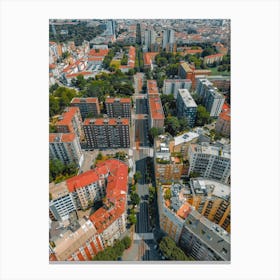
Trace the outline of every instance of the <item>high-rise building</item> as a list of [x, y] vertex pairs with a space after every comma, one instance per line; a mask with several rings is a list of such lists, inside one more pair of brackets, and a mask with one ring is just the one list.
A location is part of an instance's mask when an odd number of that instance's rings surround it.
[[79, 141], [75, 133], [50, 133], [49, 136], [49, 153], [50, 159], [58, 159], [65, 164], [74, 163], [77, 165], [81, 166], [84, 158]]
[[159, 214], [160, 228], [177, 243], [186, 254], [192, 257], [196, 260], [205, 261], [230, 261], [230, 234], [218, 225], [210, 221], [197, 211], [187, 201], [189, 190], [177, 184], [173, 184], [171, 185], [163, 185], [158, 187], [157, 195]]
[[192, 144], [189, 146], [189, 150], [188, 154], [190, 167], [189, 168], [189, 174], [192, 172], [199, 173], [199, 176], [216, 180], [226, 183], [230, 182], [229, 181], [230, 173], [230, 149], [229, 145], [225, 145], [221, 147], [208, 144], [210, 143], [203, 143], [199, 144]]
[[163, 94], [173, 94], [175, 99], [177, 98], [178, 90], [181, 89], [186, 89], [190, 91], [191, 89], [192, 83], [190, 79], [168, 79], [164, 80], [163, 90]]
[[92, 149], [97, 148], [129, 148], [130, 146], [129, 121], [129, 119], [125, 118], [100, 118], [98, 119], [85, 119], [83, 126], [85, 136], [87, 143], [88, 148]]
[[156, 42], [156, 32], [153, 30], [145, 30], [144, 36], [145, 46], [148, 52], [149, 51], [154, 51], [154, 46]]
[[230, 186], [226, 184], [217, 181], [204, 178], [194, 178], [190, 180], [191, 196], [188, 202], [195, 207], [195, 209], [205, 217], [216, 224], [217, 224], [230, 233]]
[[188, 122], [188, 126], [191, 127], [193, 127], [195, 123], [196, 119], [197, 109], [197, 105], [193, 99], [191, 95], [187, 89], [180, 89], [179, 88], [176, 102], [177, 108], [177, 113], [178, 117], [186, 117]]
[[131, 102], [130, 98], [106, 98], [105, 102], [106, 110], [107, 114], [109, 118], [118, 118], [118, 117], [131, 119]]
[[222, 94], [218, 92], [218, 89], [213, 86], [213, 84], [206, 79], [198, 79], [198, 82], [196, 91], [198, 95], [202, 98], [202, 103], [205, 107], [206, 109], [209, 113], [211, 117], [218, 117], [221, 112], [223, 104], [224, 104], [225, 98]]
[[82, 121], [80, 111], [78, 107], [67, 107], [64, 112], [58, 119], [58, 120], [55, 125], [58, 132], [61, 133], [75, 133], [80, 140], [83, 136], [83, 134], [81, 126]]
[[196, 211], [192, 210], [187, 216], [185, 220], [180, 239], [179, 244], [180, 246], [185, 252], [196, 260], [207, 261], [230, 261], [230, 237], [229, 233], [200, 214]]
[[73, 98], [71, 102], [71, 106], [78, 107], [80, 110], [81, 116], [83, 121], [85, 118], [92, 117], [98, 117], [100, 114], [100, 108], [98, 100], [98, 98]]
[[166, 29], [168, 30], [164, 30], [163, 37], [163, 41], [162, 46], [163, 50], [167, 51], [168, 52], [174, 52], [176, 47], [175, 40], [175, 31], [171, 29]]

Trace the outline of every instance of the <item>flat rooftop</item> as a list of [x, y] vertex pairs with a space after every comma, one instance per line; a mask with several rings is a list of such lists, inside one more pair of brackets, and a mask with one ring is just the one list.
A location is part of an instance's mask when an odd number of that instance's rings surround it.
[[193, 99], [190, 93], [187, 89], [179, 89], [178, 91], [178, 95], [182, 95], [181, 96], [183, 100], [183, 101], [187, 107], [197, 107], [197, 105]]
[[194, 152], [200, 153], [213, 155], [215, 156], [219, 156], [227, 158], [230, 158], [230, 149], [229, 145], [224, 145], [224, 147], [220, 147], [212, 145], [211, 145], [208, 143], [204, 143], [200, 144], [191, 144], [191, 146]]
[[174, 144], [175, 146], [185, 143], [189, 142], [199, 137], [199, 134], [194, 132], [187, 132], [189, 133], [185, 133], [181, 135], [174, 137], [175, 144]]

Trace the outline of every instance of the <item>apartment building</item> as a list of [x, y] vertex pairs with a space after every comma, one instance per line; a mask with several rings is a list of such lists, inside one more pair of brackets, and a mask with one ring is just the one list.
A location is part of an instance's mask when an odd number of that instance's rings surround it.
[[107, 114], [109, 118], [117, 118], [119, 117], [124, 118], [129, 118], [127, 119], [131, 120], [131, 102], [130, 98], [106, 98], [105, 102], [106, 110]]
[[230, 186], [214, 180], [210, 180], [205, 178], [194, 178], [190, 180], [191, 197], [188, 201], [197, 211], [209, 220], [220, 226], [229, 233], [230, 231]]
[[222, 108], [222, 112], [220, 114], [216, 123], [215, 130], [218, 133], [224, 136], [229, 137], [230, 137], [231, 125], [231, 114], [229, 105], [225, 104], [224, 104]]
[[65, 181], [58, 184], [56, 184], [53, 182], [49, 184], [50, 201], [49, 206], [50, 216], [51, 220], [64, 221], [69, 219], [69, 214], [77, 210], [77, 207], [76, 202], [71, 192], [69, 192], [66, 182]]
[[184, 160], [186, 160], [188, 157], [188, 151], [190, 144], [195, 143], [197, 143], [199, 139], [199, 134], [195, 132], [188, 132], [174, 137], [174, 143], [173, 152], [180, 153], [181, 153]]
[[[103, 206], [90, 215], [89, 218], [85, 217], [78, 220], [78, 225], [73, 226], [66, 228], [55, 238], [51, 237], [52, 251], [54, 254], [51, 260], [66, 261], [80, 261], [91, 260], [98, 252], [103, 250], [105, 247], [113, 245], [114, 241], [120, 238], [126, 229], [126, 211], [127, 199], [128, 177], [128, 168], [126, 164], [116, 159], [110, 159], [96, 165], [96, 168], [64, 181], [62, 185], [54, 185], [50, 186], [52, 194], [56, 201], [55, 193], [60, 198], [70, 194], [73, 200], [77, 210], [90, 206], [86, 203], [91, 199], [103, 201]], [[62, 206], [57, 203], [57, 208]], [[67, 208], [71, 209], [67, 202]], [[65, 211], [67, 216], [69, 211]], [[53, 200], [50, 203], [52, 206]]]
[[83, 162], [84, 158], [83, 152], [82, 152], [79, 140], [75, 133], [50, 133], [49, 136], [49, 153], [50, 159], [58, 159], [65, 164], [74, 163], [79, 166], [81, 166]]
[[82, 121], [80, 111], [78, 107], [67, 107], [64, 112], [61, 116], [59, 116], [58, 120], [55, 125], [58, 132], [61, 133], [75, 133], [80, 140], [80, 142], [83, 137], [83, 134], [81, 125]]
[[177, 243], [178, 243], [180, 238], [184, 223], [184, 219], [177, 215], [175, 211], [171, 209], [170, 204], [170, 202], [165, 200], [164, 197], [165, 192], [168, 187], [166, 189], [163, 185], [163, 187], [159, 186], [161, 187], [158, 187], [158, 206], [159, 216], [160, 228], [173, 239]]
[[[210, 221], [197, 211], [186, 201], [185, 194], [187, 190], [178, 188], [175, 184], [166, 186], [167, 185], [158, 186], [158, 204], [160, 224], [160, 228], [176, 242], [186, 254], [192, 256], [195, 260], [206, 261], [230, 261], [230, 234], [218, 225]], [[171, 198], [166, 198], [165, 195], [168, 189], [171, 189]]]
[[148, 118], [149, 124], [149, 128], [155, 127], [159, 128], [163, 128], [164, 126], [164, 119], [165, 119], [163, 110], [161, 100], [159, 96], [159, 93], [156, 81], [154, 80], [147, 80], [147, 86], [148, 100], [149, 120]]
[[192, 209], [186, 217], [180, 238], [179, 245], [185, 252], [196, 260], [205, 261], [230, 261], [230, 236], [228, 232], [227, 232], [219, 226], [210, 221], [206, 218], [196, 211]]
[[183, 79], [190, 79], [192, 82], [192, 89], [195, 89], [196, 87], [196, 77], [202, 75], [206, 76], [211, 75], [211, 70], [203, 69], [195, 69], [195, 66], [190, 64], [186, 62], [181, 62], [179, 66], [178, 75]]
[[225, 145], [221, 147], [208, 144], [210, 143], [202, 143], [200, 144], [192, 144], [189, 146], [189, 150], [188, 154], [190, 167], [189, 168], [189, 173], [194, 172], [199, 173], [201, 177], [217, 180], [225, 183], [229, 183], [230, 171], [230, 149], [229, 145]]
[[98, 119], [85, 119], [83, 126], [85, 136], [88, 148], [92, 149], [97, 148], [130, 148], [129, 118], [100, 118]]
[[202, 103], [203, 105], [210, 114], [211, 117], [218, 117], [221, 112], [223, 104], [224, 104], [225, 98], [222, 94], [218, 92], [218, 89], [214, 87], [212, 83], [209, 80], [205, 79], [198, 79], [198, 81], [196, 91], [198, 95], [202, 98]]
[[79, 221], [78, 228], [72, 230], [70, 229], [63, 233], [57, 238], [51, 242], [56, 245], [52, 249], [55, 258], [50, 259], [50, 261], [91, 261], [94, 256], [100, 251], [104, 250], [104, 246], [102, 242], [101, 238], [98, 234], [96, 229], [92, 222], [88, 219], [84, 218]]
[[164, 79], [163, 90], [163, 94], [173, 94], [174, 98], [177, 99], [178, 90], [181, 89], [186, 89], [190, 91], [191, 89], [192, 83], [190, 79], [166, 79], [165, 81]]
[[161, 135], [156, 138], [154, 142], [154, 149], [155, 153], [154, 158], [155, 176], [160, 182], [164, 182], [179, 181], [182, 175], [183, 169], [183, 163], [181, 154], [172, 152], [174, 143], [173, 139], [170, 135], [166, 134], [167, 135]]
[[223, 59], [224, 54], [220, 53], [216, 54], [210, 55], [209, 56], [205, 56], [203, 60], [204, 64], [213, 64], [215, 62], [221, 62]]
[[195, 124], [197, 111], [197, 105], [193, 99], [191, 95], [187, 89], [180, 89], [179, 88], [176, 102], [177, 114], [178, 117], [186, 117], [188, 122], [188, 126], [192, 128]]
[[176, 52], [176, 46], [175, 35], [175, 31], [171, 29], [166, 29], [168, 30], [164, 30], [163, 37], [162, 45], [162, 49], [166, 51], [167, 52]]
[[98, 117], [100, 114], [100, 108], [98, 98], [73, 98], [71, 102], [71, 106], [79, 108], [82, 119], [83, 121], [85, 118], [92, 117]]

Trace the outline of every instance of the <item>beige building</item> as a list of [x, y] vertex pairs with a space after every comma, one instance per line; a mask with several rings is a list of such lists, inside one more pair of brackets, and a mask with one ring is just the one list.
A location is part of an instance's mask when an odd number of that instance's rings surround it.
[[155, 140], [154, 147], [155, 154], [154, 157], [155, 175], [156, 179], [162, 182], [166, 182], [177, 181], [181, 179], [183, 168], [183, 162], [181, 153], [171, 152], [173, 151], [174, 143], [173, 138], [168, 134], [158, 136]]

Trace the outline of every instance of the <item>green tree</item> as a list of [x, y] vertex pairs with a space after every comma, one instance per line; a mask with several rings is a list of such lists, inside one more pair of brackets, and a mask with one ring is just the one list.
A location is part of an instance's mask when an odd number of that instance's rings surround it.
[[177, 63], [175, 64], [169, 64], [166, 68], [166, 75], [169, 77], [175, 77], [173, 76], [178, 75], [179, 64]]
[[142, 178], [142, 174], [138, 171], [134, 174], [134, 179], [135, 183], [139, 181], [137, 180], [140, 180]]
[[183, 117], [179, 119], [180, 129], [180, 131], [183, 131], [187, 129], [188, 127], [188, 121], [186, 117]]
[[173, 136], [174, 136], [178, 133], [180, 128], [180, 124], [178, 118], [174, 116], [167, 116], [169, 117], [165, 118], [165, 130], [171, 134]]
[[140, 201], [140, 198], [138, 194], [136, 193], [132, 193], [130, 196], [131, 201], [133, 205], [139, 205]]
[[183, 260], [185, 261], [192, 260], [191, 258], [187, 257], [183, 251], [178, 247], [177, 246], [174, 240], [167, 236], [166, 236], [164, 237], [163, 237], [159, 245], [160, 250], [161, 250], [165, 257], [169, 260]]
[[195, 178], [200, 177], [200, 173], [198, 172], [192, 171], [191, 173], [190, 171], [189, 178]]
[[101, 152], [99, 152], [96, 158], [96, 160], [102, 160], [103, 158], [103, 156]]
[[168, 188], [165, 190], [164, 197], [165, 200], [169, 200], [171, 197], [171, 192], [170, 188]]
[[130, 214], [128, 217], [129, 223], [133, 225], [136, 224], [137, 220], [137, 218], [135, 214]]
[[212, 47], [208, 47], [204, 49], [201, 55], [203, 57], [211, 55], [216, 53], [215, 49]]
[[196, 125], [198, 126], [202, 126], [208, 123], [209, 123], [210, 119], [210, 115], [207, 111], [205, 107], [201, 105], [198, 105], [197, 110], [197, 114]]
[[130, 237], [129, 236], [125, 236], [122, 240], [123, 243], [125, 247], [125, 249], [128, 249], [131, 245], [132, 242]]

